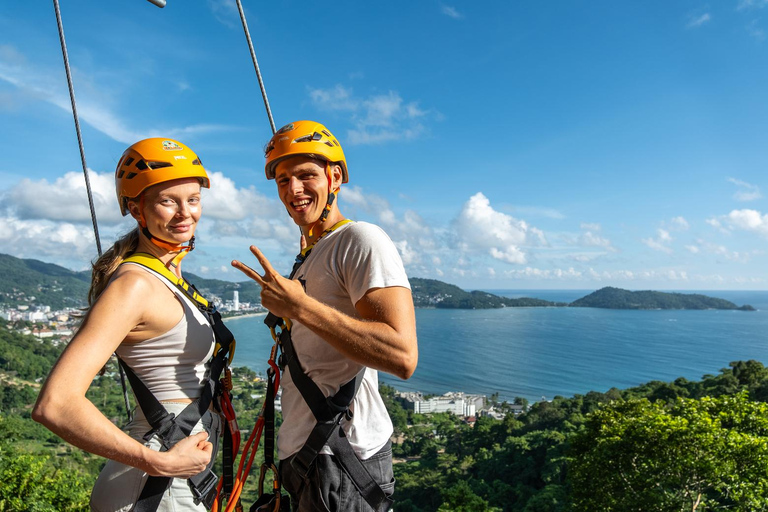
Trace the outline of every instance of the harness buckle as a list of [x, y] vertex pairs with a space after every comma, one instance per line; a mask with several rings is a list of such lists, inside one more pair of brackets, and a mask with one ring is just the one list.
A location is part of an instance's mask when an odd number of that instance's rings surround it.
[[203, 472], [188, 479], [188, 485], [193, 494], [195, 505], [203, 503], [207, 510], [211, 508], [216, 497], [215, 491], [218, 483], [219, 478], [211, 469], [207, 468]]
[[172, 445], [171, 438], [168, 434], [178, 427], [175, 423], [175, 413], [167, 413], [161, 420], [159, 425], [146, 433], [143, 437], [144, 440], [148, 442], [155, 434], [159, 438], [166, 449], [170, 449]]

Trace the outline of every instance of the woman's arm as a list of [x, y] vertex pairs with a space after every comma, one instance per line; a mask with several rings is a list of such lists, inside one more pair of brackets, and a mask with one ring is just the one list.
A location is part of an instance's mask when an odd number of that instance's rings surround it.
[[151, 326], [153, 313], [162, 309], [162, 301], [169, 300], [167, 294], [159, 293], [150, 275], [143, 272], [122, 271], [116, 276], [93, 306], [84, 322], [51, 371], [39, 395], [31, 416], [71, 444], [87, 451], [140, 469], [154, 476], [190, 477], [202, 471], [210, 460], [213, 445], [206, 441], [207, 433], [203, 432], [183, 440], [167, 452], [156, 452], [128, 436], [104, 416], [85, 396], [93, 379], [122, 341], [138, 326]]

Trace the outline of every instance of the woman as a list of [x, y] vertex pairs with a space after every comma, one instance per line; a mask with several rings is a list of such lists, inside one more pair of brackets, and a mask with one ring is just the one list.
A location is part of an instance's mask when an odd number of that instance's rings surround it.
[[171, 486], [164, 492], [158, 510], [206, 510], [202, 504], [196, 504], [187, 479], [204, 471], [212, 458], [220, 430], [220, 418], [208, 409], [189, 435], [166, 451], [159, 452], [161, 443], [157, 435], [144, 436], [152, 429], [140, 407], [125, 433], [106, 418], [85, 396], [93, 379], [114, 352], [129, 366], [168, 412], [177, 414], [200, 395], [206, 378], [206, 364], [214, 349], [214, 336], [208, 319], [185, 294], [166, 278], [142, 265], [122, 262], [133, 253], [148, 253], [181, 278], [180, 260], [194, 246], [194, 232], [201, 215], [201, 187], [209, 188], [209, 179], [197, 156], [183, 145], [170, 139], [154, 138], [140, 141], [128, 148], [119, 161], [116, 172], [117, 197], [123, 215], [131, 214], [139, 226], [120, 239], [94, 264], [89, 299], [90, 308], [80, 328], [48, 376], [33, 411], [33, 418], [73, 445], [109, 459], [96, 482], [91, 498], [91, 509], [97, 511], [127, 511], [133, 509], [149, 476], [173, 477]]

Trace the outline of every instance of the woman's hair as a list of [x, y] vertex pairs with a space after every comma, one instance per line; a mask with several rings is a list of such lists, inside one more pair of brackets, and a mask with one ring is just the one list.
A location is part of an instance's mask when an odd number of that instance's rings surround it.
[[135, 252], [138, 246], [139, 236], [139, 228], [136, 227], [116, 241], [109, 249], [92, 264], [92, 271], [91, 284], [88, 295], [88, 299], [89, 307], [93, 305], [106, 287], [114, 273], [127, 256]]

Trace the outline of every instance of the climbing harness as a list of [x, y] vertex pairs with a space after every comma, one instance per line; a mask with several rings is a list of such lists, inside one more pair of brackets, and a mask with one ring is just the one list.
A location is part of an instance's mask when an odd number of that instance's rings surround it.
[[[326, 397], [320, 389], [302, 367], [292, 341], [290, 321], [269, 313], [264, 321], [275, 337], [275, 329], [279, 326], [280, 332], [277, 337], [282, 353], [280, 360], [280, 369], [284, 371], [288, 367], [293, 382], [315, 417], [316, 422], [304, 445], [290, 461], [291, 466], [304, 479], [324, 446], [328, 446], [367, 503], [376, 511], [388, 511], [392, 502], [369, 473], [355, 453], [343, 428], [343, 421], [351, 421], [353, 415], [350, 406], [362, 382], [365, 371], [365, 366], [349, 381], [341, 386], [335, 395]], [[293, 279], [303, 263], [308, 259], [314, 246], [323, 238], [340, 227], [353, 221], [344, 219], [322, 233], [313, 244], [303, 249], [297, 257], [289, 278]], [[265, 447], [265, 460], [268, 452]]]
[[[130, 367], [118, 356], [118, 362], [127, 375], [137, 401], [152, 428], [143, 438], [147, 441], [156, 435], [162, 443], [161, 451], [166, 451], [181, 440], [189, 436], [192, 430], [212, 404], [224, 417], [223, 445], [224, 449], [224, 478], [220, 480], [212, 471], [218, 440], [214, 439], [214, 451], [207, 469], [187, 481], [197, 503], [204, 503], [209, 510], [220, 496], [231, 492], [233, 484], [231, 464], [239, 448], [240, 434], [231, 404], [230, 392], [232, 385], [229, 365], [233, 358], [236, 344], [233, 335], [224, 324], [218, 311], [185, 279], [176, 275], [154, 256], [144, 253], [134, 253], [122, 263], [135, 263], [156, 272], [169, 281], [197, 306], [198, 310], [208, 319], [213, 331], [215, 342], [214, 354], [208, 363], [209, 376], [203, 385], [200, 396], [177, 415], [168, 412]], [[173, 478], [149, 476], [133, 510], [137, 512], [154, 512], [171, 483]]]

